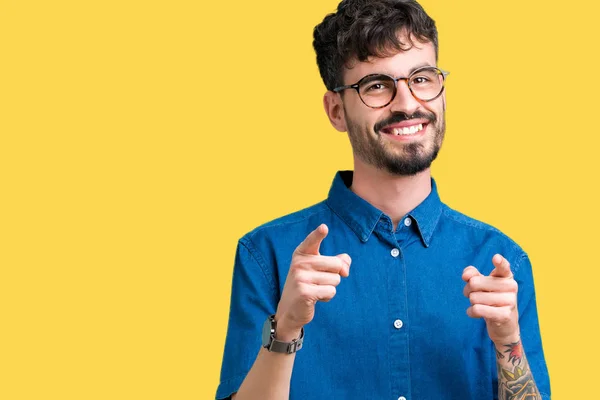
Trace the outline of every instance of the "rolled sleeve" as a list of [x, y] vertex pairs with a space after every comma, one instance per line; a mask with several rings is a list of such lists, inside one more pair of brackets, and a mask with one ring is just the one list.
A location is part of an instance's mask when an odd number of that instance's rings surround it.
[[266, 268], [258, 251], [253, 245], [249, 238], [245, 237], [238, 242], [233, 273], [230, 311], [219, 385], [216, 394], [216, 399], [225, 399], [237, 391], [253, 364], [260, 349], [261, 341], [262, 326], [267, 316], [274, 313], [278, 302], [276, 289], [272, 272]]

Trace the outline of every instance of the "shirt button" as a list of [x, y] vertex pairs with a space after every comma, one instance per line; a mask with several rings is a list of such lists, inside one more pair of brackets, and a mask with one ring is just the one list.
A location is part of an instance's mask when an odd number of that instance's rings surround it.
[[402, 320], [398, 319], [394, 321], [394, 326], [397, 330], [398, 329], [402, 328], [403, 324]]
[[407, 399], [403, 396], [401, 396], [397, 399], [400, 400], [405, 400]]
[[408, 218], [405, 218], [404, 223], [404, 225], [408, 227], [409, 226], [412, 224], [412, 219], [411, 221], [410, 217], [406, 217]]
[[398, 249], [396, 248], [395, 248], [391, 250], [391, 255], [394, 257], [398, 257], [399, 253], [400, 253]]

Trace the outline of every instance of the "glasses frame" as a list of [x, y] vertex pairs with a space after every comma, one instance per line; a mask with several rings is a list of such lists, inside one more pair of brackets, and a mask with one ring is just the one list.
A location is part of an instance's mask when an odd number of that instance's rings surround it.
[[[445, 82], [446, 78], [449, 74], [449, 72], [436, 67], [429, 66], [425, 66], [415, 70], [407, 77], [401, 77], [395, 78], [389, 75], [381, 73], [367, 75], [363, 77], [357, 82], [354, 84], [342, 86], [333, 89], [332, 92], [338, 93], [346, 89], [355, 89], [360, 99], [367, 107], [375, 109], [383, 108], [389, 105], [395, 98], [397, 94], [398, 82], [402, 80], [406, 81], [406, 83], [413, 97], [419, 101], [429, 102], [438, 98], [445, 90]], [[394, 81], [394, 92], [389, 102], [384, 105], [375, 107], [368, 105], [361, 96], [359, 88], [362, 81], [373, 76], [384, 76], [389, 78]], [[411, 87], [410, 79], [416, 74], [424, 70], [434, 70], [443, 77], [441, 90], [435, 97], [425, 100], [416, 96]]]

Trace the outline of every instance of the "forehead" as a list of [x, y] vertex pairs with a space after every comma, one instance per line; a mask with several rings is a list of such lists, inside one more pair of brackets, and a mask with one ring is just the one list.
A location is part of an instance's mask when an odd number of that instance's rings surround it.
[[374, 73], [384, 73], [395, 77], [408, 76], [412, 70], [424, 66], [436, 66], [436, 55], [434, 45], [430, 42], [421, 42], [413, 40], [414, 45], [407, 50], [398, 52], [388, 57], [370, 57], [365, 61], [351, 60], [343, 70], [343, 82], [346, 84], [353, 84], [365, 76]]

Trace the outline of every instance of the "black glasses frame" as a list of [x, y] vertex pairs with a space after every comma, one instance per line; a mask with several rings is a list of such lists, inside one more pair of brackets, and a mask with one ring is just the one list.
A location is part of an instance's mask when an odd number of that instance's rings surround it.
[[[355, 89], [360, 99], [367, 107], [376, 109], [386, 107], [396, 98], [398, 82], [402, 80], [406, 81], [408, 88], [415, 99], [426, 102], [432, 101], [438, 98], [443, 92], [445, 88], [445, 80], [449, 73], [436, 67], [426, 66], [417, 69], [411, 73], [408, 77], [401, 77], [395, 78], [386, 74], [369, 74], [360, 79], [357, 83], [338, 87], [333, 89], [333, 92], [338, 93], [346, 89]], [[389, 102], [384, 105], [375, 107], [368, 105], [361, 96], [359, 88], [361, 83], [366, 79], [373, 77], [374, 76], [382, 76], [387, 77], [394, 81], [394, 92]], [[430, 99], [422, 99], [415, 95], [410, 84], [410, 79], [415, 75], [425, 70], [434, 70], [439, 75], [443, 76], [441, 90], [437, 95]]]

